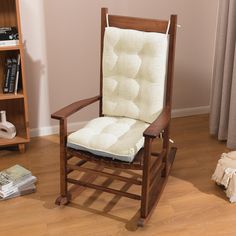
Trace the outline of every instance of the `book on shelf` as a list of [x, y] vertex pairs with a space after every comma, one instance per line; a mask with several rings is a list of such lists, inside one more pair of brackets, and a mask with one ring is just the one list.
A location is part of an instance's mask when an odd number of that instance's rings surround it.
[[[16, 165], [11, 167], [0, 172], [0, 177], [1, 175], [3, 180], [0, 182], [2, 183], [0, 191], [0, 200], [3, 200], [15, 197], [20, 196], [34, 192], [35, 192], [36, 189], [35, 184], [37, 180], [37, 178], [31, 174], [31, 172], [23, 167], [19, 165]], [[4, 181], [7, 180], [9, 181]]]
[[5, 79], [4, 83], [3, 90], [4, 93], [8, 93], [9, 91], [10, 73], [11, 75], [12, 62], [11, 58], [7, 58], [6, 61], [6, 68]]
[[18, 54], [17, 63], [17, 71], [16, 76], [15, 83], [14, 92], [16, 96], [17, 94], [19, 82], [20, 71], [20, 67], [21, 59], [20, 54]]
[[20, 81], [19, 82], [20, 78], [21, 66], [20, 68], [21, 58], [19, 53], [17, 56], [18, 57], [7, 58], [6, 60], [5, 79], [3, 85], [3, 93], [13, 93], [16, 95], [19, 89]]
[[15, 27], [0, 27], [0, 46], [14, 46], [19, 45], [18, 35], [17, 28]]
[[16, 27], [0, 27], [0, 41], [9, 40], [14, 40], [18, 39], [18, 32]]
[[11, 46], [15, 46], [19, 45], [19, 40], [7, 40], [1, 41], [0, 39], [0, 45], [1, 47], [6, 46], [4, 47]]
[[11, 72], [10, 74], [9, 87], [8, 85], [9, 91], [7, 92], [12, 93], [13, 93], [15, 89], [15, 85], [17, 70], [17, 60], [18, 59], [14, 58], [12, 60]]

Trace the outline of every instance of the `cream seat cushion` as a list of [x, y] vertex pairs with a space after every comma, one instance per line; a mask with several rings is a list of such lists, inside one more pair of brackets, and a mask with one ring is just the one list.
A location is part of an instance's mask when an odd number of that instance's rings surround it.
[[103, 114], [110, 116], [122, 116], [140, 120], [151, 123], [155, 120], [162, 110], [164, 101], [166, 69], [168, 49], [168, 35], [161, 33], [145, 32], [134, 30], [123, 29], [112, 27], [107, 27], [105, 30], [103, 57]]
[[128, 118], [116, 117], [100, 117], [89, 121], [85, 127], [69, 135], [68, 138], [67, 146], [78, 150], [82, 150], [87, 151], [96, 155], [104, 156], [119, 160], [128, 162], [132, 162], [134, 158], [138, 151], [142, 148], [144, 143], [143, 132], [148, 126], [148, 124], [144, 122], [133, 119]]

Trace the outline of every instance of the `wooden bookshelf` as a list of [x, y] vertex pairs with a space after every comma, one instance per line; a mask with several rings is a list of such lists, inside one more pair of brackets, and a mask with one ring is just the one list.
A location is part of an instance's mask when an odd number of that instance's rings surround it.
[[[0, 27], [17, 27], [18, 32], [19, 36], [19, 45], [11, 46], [0, 46], [0, 110], [6, 110], [7, 120], [15, 125], [17, 133], [16, 137], [12, 139], [6, 139], [0, 138], [0, 147], [3, 147], [17, 145], [20, 152], [25, 152], [25, 144], [30, 141], [29, 132], [28, 110], [26, 89], [24, 71], [24, 58], [21, 27], [19, 7], [19, 0], [1, 0], [0, 15]], [[16, 57], [19, 53], [21, 57], [21, 73], [20, 80], [22, 89], [16, 94], [7, 94], [3, 93], [3, 84], [5, 79], [6, 67], [6, 58], [11, 57]]]

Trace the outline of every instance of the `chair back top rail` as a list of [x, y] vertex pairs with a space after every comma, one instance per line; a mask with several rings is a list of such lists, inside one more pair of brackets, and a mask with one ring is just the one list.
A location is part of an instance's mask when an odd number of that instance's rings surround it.
[[112, 15], [108, 15], [109, 26], [112, 27], [116, 27], [126, 29], [126, 28], [131, 29], [143, 31], [148, 32], [153, 32], [166, 33], [167, 27], [168, 25], [168, 21], [162, 20], [147, 19], [141, 18], [131, 17]]

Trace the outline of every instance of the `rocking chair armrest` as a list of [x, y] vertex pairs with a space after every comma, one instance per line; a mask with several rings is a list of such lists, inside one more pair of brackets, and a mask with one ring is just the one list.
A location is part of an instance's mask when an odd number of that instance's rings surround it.
[[51, 118], [61, 120], [66, 118], [83, 108], [101, 99], [101, 96], [99, 95], [91, 98], [80, 100], [69, 105], [59, 110], [51, 115]]
[[171, 111], [169, 106], [166, 106], [161, 113], [154, 122], [150, 124], [144, 132], [144, 134], [143, 132], [144, 137], [155, 138], [161, 133], [163, 129], [165, 129], [168, 125], [170, 121], [171, 117]]

